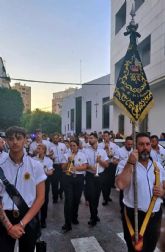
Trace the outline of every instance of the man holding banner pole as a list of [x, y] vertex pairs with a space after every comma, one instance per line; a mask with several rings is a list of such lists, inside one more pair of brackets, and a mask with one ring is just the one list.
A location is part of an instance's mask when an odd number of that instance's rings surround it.
[[[161, 198], [165, 195], [165, 173], [163, 168], [160, 163], [154, 161], [150, 158], [151, 144], [149, 136], [145, 133], [139, 133], [136, 137], [136, 149], [132, 151], [127, 161], [122, 161], [120, 165], [116, 179], [116, 184], [120, 190], [124, 190], [124, 213], [122, 214], [122, 218], [124, 233], [124, 237], [126, 241], [128, 247], [128, 251], [131, 252], [135, 251], [152, 252], [154, 251], [158, 240], [160, 235], [160, 231], [162, 214], [161, 206], [162, 200]], [[135, 233], [134, 228], [134, 187], [133, 170], [136, 168], [137, 174], [137, 180], [138, 188], [137, 186], [138, 202], [138, 220], [139, 228], [138, 241], [139, 242], [135, 243], [134, 238]]]
[[[134, 145], [135, 147], [135, 128], [137, 123], [142, 121], [146, 116], [149, 112], [153, 105], [153, 96], [148, 83], [143, 67], [139, 54], [137, 46], [137, 38], [140, 38], [140, 34], [137, 32], [138, 24], [136, 24], [134, 19], [135, 13], [135, 4], [133, 4], [132, 9], [130, 14], [132, 18], [128, 26], [127, 25], [127, 30], [124, 34], [125, 36], [130, 35], [130, 43], [128, 49], [124, 58], [123, 62], [116, 85], [113, 97], [114, 101], [119, 108], [123, 110], [130, 119], [132, 123], [132, 133]], [[147, 251], [151, 252], [153, 250], [143, 250], [143, 243], [141, 237], [139, 233], [139, 222], [141, 222], [139, 219], [138, 213], [140, 209], [139, 206], [139, 199], [142, 199], [143, 194], [145, 194], [145, 189], [142, 195], [138, 195], [139, 189], [138, 181], [140, 182], [138, 175], [138, 168], [134, 163], [130, 162], [133, 164], [127, 164], [126, 167], [130, 165], [132, 166], [132, 177], [131, 177], [133, 185], [133, 199], [134, 203], [133, 207], [134, 211], [133, 215], [134, 221], [134, 229], [129, 218], [126, 218], [127, 226], [131, 226], [129, 234], [131, 235], [134, 242], [133, 249], [128, 251]], [[155, 180], [152, 180], [152, 187], [150, 184], [150, 198], [152, 207], [150, 208], [150, 212], [152, 213], [156, 199], [157, 196], [152, 191], [153, 184], [159, 185], [159, 176], [156, 176], [158, 173], [156, 170], [155, 176]], [[120, 183], [117, 176], [116, 182], [120, 189]], [[152, 214], [147, 214], [147, 222], [148, 222]], [[148, 143], [150, 146], [150, 139], [146, 136], [145, 140], [148, 139]], [[152, 196], [154, 197], [153, 201], [151, 200]], [[142, 145], [146, 145], [146, 143], [142, 143]], [[144, 227], [142, 232], [144, 235]]]

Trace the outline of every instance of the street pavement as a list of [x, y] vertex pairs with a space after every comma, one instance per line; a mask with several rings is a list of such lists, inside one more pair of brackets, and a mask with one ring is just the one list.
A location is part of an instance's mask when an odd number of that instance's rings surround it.
[[[119, 203], [118, 204], [119, 193], [116, 189], [112, 189], [111, 197], [113, 201], [106, 206], [102, 206], [102, 197], [100, 198], [99, 211], [100, 222], [94, 227], [89, 227], [87, 223], [89, 219], [90, 215], [89, 211], [89, 207], [85, 205], [85, 201], [83, 195], [81, 202], [79, 210], [79, 225], [72, 225], [72, 231], [62, 235], [61, 228], [64, 223], [63, 204], [65, 200], [59, 200], [57, 204], [52, 204], [51, 197], [50, 194], [49, 212], [48, 210], [47, 228], [42, 230], [42, 239], [47, 242], [47, 252], [97, 252], [125, 252], [127, 251], [123, 236], [120, 214]], [[156, 252], [161, 252], [157, 247]]]

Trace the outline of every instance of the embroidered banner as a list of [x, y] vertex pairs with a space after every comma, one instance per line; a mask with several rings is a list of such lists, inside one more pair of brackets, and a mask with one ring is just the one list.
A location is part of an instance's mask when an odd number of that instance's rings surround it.
[[138, 51], [136, 43], [136, 38], [131, 40], [127, 52], [124, 58], [123, 62], [117, 82], [113, 97], [116, 104], [123, 110], [124, 110], [127, 115], [133, 122], [137, 121], [141, 122], [146, 116], [153, 105], [153, 96], [151, 92], [142, 64]]

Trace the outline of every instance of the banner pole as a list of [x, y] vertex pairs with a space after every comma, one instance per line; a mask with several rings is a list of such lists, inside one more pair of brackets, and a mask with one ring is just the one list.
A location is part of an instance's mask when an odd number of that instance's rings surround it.
[[[138, 241], [138, 237], [139, 239], [138, 234], [138, 198], [137, 185], [138, 187], [137, 182], [137, 172], [136, 163], [133, 170], [133, 174], [134, 188], [134, 214], [135, 230], [135, 240], [136, 244]], [[135, 122], [132, 122], [132, 129], [133, 145], [133, 149], [137, 148], [136, 147], [136, 137], [135, 126]]]

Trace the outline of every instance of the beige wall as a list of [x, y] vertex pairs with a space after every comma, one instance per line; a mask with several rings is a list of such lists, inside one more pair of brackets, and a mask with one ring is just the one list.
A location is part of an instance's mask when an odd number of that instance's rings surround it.
[[31, 87], [24, 85], [19, 84], [21, 83], [15, 83], [15, 85], [11, 88], [16, 90], [20, 93], [23, 100], [24, 106], [24, 110], [26, 113], [29, 109], [31, 112]]

